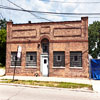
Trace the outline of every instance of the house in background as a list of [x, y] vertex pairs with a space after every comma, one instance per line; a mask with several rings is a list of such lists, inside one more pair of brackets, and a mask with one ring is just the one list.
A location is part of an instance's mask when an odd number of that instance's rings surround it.
[[73, 21], [55, 22], [51, 22], [31, 23], [31, 22], [24, 24], [13, 24], [13, 22], [9, 21], [7, 24], [7, 41], [6, 60], [6, 75], [13, 75], [13, 71], [14, 71], [16, 57], [18, 45], [22, 47], [22, 50], [21, 59], [18, 59], [16, 65], [16, 73], [14, 74], [21, 76], [34, 76], [39, 75], [37, 76], [62, 77], [82, 77], [87, 78], [89, 77], [88, 58], [88, 17], [82, 17], [81, 20], [77, 21]]

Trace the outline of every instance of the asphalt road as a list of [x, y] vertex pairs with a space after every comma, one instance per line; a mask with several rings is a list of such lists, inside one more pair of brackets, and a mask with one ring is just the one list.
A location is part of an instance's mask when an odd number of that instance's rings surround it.
[[3, 85], [0, 84], [0, 100], [100, 100], [100, 94], [98, 93], [96, 93], [92, 91], [81, 90], [79, 89], [80, 90], [65, 89], [55, 88], [39, 87], [26, 87], [18, 85], [19, 86]]

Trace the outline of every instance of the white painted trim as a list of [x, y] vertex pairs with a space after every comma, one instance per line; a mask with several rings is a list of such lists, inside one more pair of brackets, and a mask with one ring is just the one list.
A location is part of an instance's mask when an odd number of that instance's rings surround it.
[[51, 67], [54, 68], [61, 69], [59, 68], [64, 69], [66, 68], [61, 66], [62, 67], [53, 67], [55, 66]]
[[25, 66], [25, 68], [37, 68], [37, 66]]
[[83, 69], [83, 67], [69, 67], [72, 69]]
[[[16, 68], [20, 68], [22, 66], [16, 66], [16, 67]], [[9, 68], [14, 68], [15, 66], [9, 66], [11, 67]]]

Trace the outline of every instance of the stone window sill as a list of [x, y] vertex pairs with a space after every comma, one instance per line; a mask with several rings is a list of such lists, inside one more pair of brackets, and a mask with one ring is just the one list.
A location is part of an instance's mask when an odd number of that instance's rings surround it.
[[83, 69], [83, 67], [70, 67], [70, 69]]
[[63, 69], [66, 67], [64, 67], [60, 66], [62, 67], [52, 67], [54, 68], [61, 69], [59, 68]]
[[37, 66], [27, 66], [24, 68], [37, 68]]
[[[16, 68], [20, 68], [22, 66], [16, 66], [16, 67]], [[14, 68], [15, 66], [9, 66], [11, 67], [9, 68]]]

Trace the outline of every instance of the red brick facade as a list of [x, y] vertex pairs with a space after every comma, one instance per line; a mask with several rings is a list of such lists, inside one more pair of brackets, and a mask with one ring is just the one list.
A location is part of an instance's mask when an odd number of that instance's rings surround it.
[[[14, 67], [11, 67], [11, 52], [17, 52], [17, 47], [20, 46], [22, 47], [22, 54], [21, 61], [21, 65], [20, 67], [16, 67], [16, 74], [14, 75], [27, 76], [35, 76], [35, 75], [37, 72], [39, 76], [43, 76], [40, 70], [41, 68], [41, 62], [40, 57], [42, 53], [42, 47], [41, 43], [43, 39], [47, 39], [49, 42], [49, 52], [48, 56], [49, 56], [48, 72], [48, 76], [51, 77], [83, 77], [87, 78], [89, 77], [88, 58], [88, 18], [86, 17], [82, 17], [80, 21], [74, 21], [56, 22], [50, 22], [36, 23], [18, 24], [13, 24], [13, 22], [8, 22], [7, 25], [7, 42], [6, 61], [6, 75], [12, 75], [14, 70]], [[70, 51], [81, 51], [82, 53], [82, 67], [71, 67], [70, 64]], [[53, 64], [53, 52], [55, 51], [64, 51], [65, 53], [65, 66], [63, 67], [54, 67]], [[33, 68], [27, 68], [26, 65], [26, 52], [30, 52], [34, 51], [37, 52], [37, 66]]]

